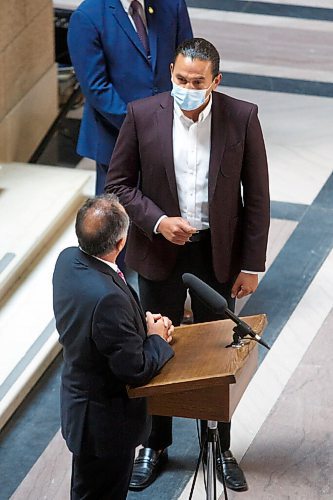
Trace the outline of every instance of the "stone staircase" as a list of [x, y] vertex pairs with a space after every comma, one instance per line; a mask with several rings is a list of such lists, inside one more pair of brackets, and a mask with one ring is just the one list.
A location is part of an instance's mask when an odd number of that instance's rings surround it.
[[64, 247], [77, 244], [74, 231], [74, 221], [77, 209], [82, 203], [85, 197], [93, 193], [93, 173], [85, 170], [18, 164], [2, 164], [0, 171], [0, 225], [1, 231], [0, 254], [0, 349], [2, 361], [0, 367], [0, 429], [2, 428], [60, 350], [55, 329], [52, 307], [52, 274], [56, 258]]

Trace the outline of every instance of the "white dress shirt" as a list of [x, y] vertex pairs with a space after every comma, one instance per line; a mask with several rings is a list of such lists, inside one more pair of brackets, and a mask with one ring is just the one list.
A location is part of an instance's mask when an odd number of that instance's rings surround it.
[[92, 256], [96, 259], [106, 264], [110, 267], [118, 274], [119, 270], [120, 271], [116, 263], [111, 262], [98, 257], [96, 256]]
[[[178, 197], [181, 216], [189, 222], [189, 224], [199, 230], [209, 229], [208, 179], [211, 146], [211, 115], [212, 99], [210, 95], [209, 102], [200, 114], [197, 123], [186, 117], [178, 105], [174, 101], [173, 140], [173, 148], [175, 175], [176, 179]], [[162, 216], [157, 222], [154, 228], [155, 234], [160, 221], [167, 216]], [[241, 271], [251, 274], [257, 274], [259, 273], [243, 270]]]
[[[208, 194], [208, 177], [211, 143], [211, 112], [212, 100], [210, 96], [208, 104], [200, 114], [196, 123], [191, 119], [186, 117], [178, 105], [174, 101], [173, 138], [173, 149], [174, 165], [180, 211], [183, 218], [189, 222], [189, 224], [199, 230], [208, 229], [209, 225]], [[154, 228], [155, 234], [160, 221], [167, 216], [162, 216], [157, 222]]]
[[208, 104], [200, 114], [197, 122], [187, 118], [177, 104], [174, 102], [173, 139], [173, 147], [174, 163], [177, 188], [181, 216], [189, 222], [189, 224], [199, 230], [208, 229], [209, 225], [208, 196], [208, 177], [211, 143], [211, 112], [212, 100], [210, 96]]

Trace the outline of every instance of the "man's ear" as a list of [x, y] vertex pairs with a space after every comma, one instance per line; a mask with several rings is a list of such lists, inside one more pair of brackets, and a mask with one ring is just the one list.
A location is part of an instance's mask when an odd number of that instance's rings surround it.
[[116, 246], [118, 253], [119, 254], [125, 246], [126, 242], [126, 237], [124, 237], [120, 239], [116, 244]]
[[222, 73], [219, 73], [214, 79], [214, 85], [213, 90], [215, 90], [221, 82], [222, 80]]
[[171, 77], [173, 72], [174, 67], [173, 63], [170, 63], [170, 69]]

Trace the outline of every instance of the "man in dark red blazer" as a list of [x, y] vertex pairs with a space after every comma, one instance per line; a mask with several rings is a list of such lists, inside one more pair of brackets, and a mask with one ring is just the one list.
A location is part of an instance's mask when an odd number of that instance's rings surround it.
[[[182, 318], [187, 291], [182, 282], [182, 273], [188, 272], [196, 275], [226, 297], [229, 307], [233, 309], [235, 300], [255, 291], [258, 284], [258, 272], [264, 271], [269, 223], [269, 191], [266, 153], [256, 105], [214, 91], [220, 83], [222, 77], [219, 71], [219, 55], [214, 46], [205, 40], [196, 38], [183, 43], [177, 49], [174, 62], [171, 66], [172, 91], [129, 104], [127, 116], [121, 130], [111, 161], [105, 190], [116, 193], [129, 214], [131, 222], [126, 258], [127, 265], [138, 272], [141, 299], [145, 309], [155, 310], [170, 317], [176, 326]], [[130, 489], [142, 489], [152, 482], [161, 466], [167, 459], [167, 447], [172, 443], [172, 425], [169, 417], [154, 417], [152, 432], [135, 463]], [[230, 423], [218, 423], [223, 454], [222, 463], [218, 462], [218, 478], [224, 473], [228, 487], [237, 491], [247, 490], [246, 480], [230, 450]], [[194, 322], [209, 321], [222, 318], [213, 314], [193, 295], [191, 300]]]

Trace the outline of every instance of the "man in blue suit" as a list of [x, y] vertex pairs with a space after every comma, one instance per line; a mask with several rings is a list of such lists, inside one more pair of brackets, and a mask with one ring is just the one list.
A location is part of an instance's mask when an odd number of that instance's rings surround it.
[[176, 47], [184, 40], [192, 38], [192, 31], [186, 6], [185, 0], [92, 0], [85, 0], [71, 16], [68, 34], [68, 45], [71, 58], [86, 101], [81, 126], [77, 150], [79, 154], [95, 160], [97, 168], [96, 194], [103, 192], [106, 173], [118, 134], [126, 114], [127, 103], [134, 100], [170, 90], [171, 86], [169, 66], [172, 61]]

